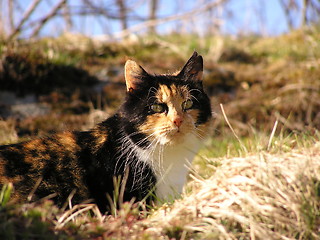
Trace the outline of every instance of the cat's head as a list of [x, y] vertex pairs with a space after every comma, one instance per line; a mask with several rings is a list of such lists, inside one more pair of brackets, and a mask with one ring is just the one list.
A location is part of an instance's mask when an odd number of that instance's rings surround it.
[[152, 144], [172, 145], [181, 143], [189, 137], [203, 138], [207, 136], [212, 122], [212, 117], [210, 101], [203, 89], [202, 83], [203, 65], [203, 58], [195, 52], [179, 73], [160, 75], [152, 75], [148, 73], [134, 61], [128, 60], [125, 65], [125, 77], [127, 89], [127, 97], [121, 111], [124, 121], [125, 130], [132, 140], [138, 145], [143, 147]]

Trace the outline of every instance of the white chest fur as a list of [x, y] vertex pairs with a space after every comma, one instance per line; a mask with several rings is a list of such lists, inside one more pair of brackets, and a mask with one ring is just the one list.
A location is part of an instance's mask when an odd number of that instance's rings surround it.
[[198, 151], [201, 144], [200, 140], [192, 135], [187, 137], [185, 141], [178, 145], [170, 146], [161, 146], [157, 147], [152, 156], [152, 166], [156, 176], [157, 181], [156, 188], [156, 195], [159, 200], [171, 200], [180, 195], [184, 186], [190, 165], [194, 157]]

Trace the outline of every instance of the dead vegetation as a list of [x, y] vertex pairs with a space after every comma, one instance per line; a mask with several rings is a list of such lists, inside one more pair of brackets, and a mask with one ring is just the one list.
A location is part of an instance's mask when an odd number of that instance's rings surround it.
[[[16, 95], [35, 94], [38, 101], [50, 105], [55, 112], [72, 115], [77, 114], [89, 113], [89, 106], [111, 112], [120, 105], [124, 90], [123, 65], [127, 58], [134, 58], [148, 70], [157, 73], [177, 70], [185, 59], [196, 49], [204, 56], [205, 62], [204, 84], [212, 98], [214, 111], [218, 113], [215, 127], [219, 132], [223, 132], [224, 121], [221, 117], [219, 103], [224, 104], [228, 118], [240, 136], [248, 136], [252, 130], [259, 131], [271, 131], [276, 119], [283, 124], [286, 131], [312, 132], [320, 127], [320, 77], [320, 36], [319, 31], [316, 27], [297, 31], [286, 35], [270, 38], [246, 37], [235, 39], [228, 37], [208, 37], [201, 39], [192, 35], [180, 36], [175, 34], [168, 36], [152, 36], [125, 42], [104, 43], [81, 36], [66, 35], [56, 39], [44, 39], [33, 42], [22, 41], [6, 46], [1, 46], [0, 81], [3, 90], [10, 91], [14, 90]], [[36, 50], [31, 46], [37, 45]]]
[[240, 158], [221, 159], [221, 165], [217, 167], [213, 166], [206, 166], [214, 169], [214, 173], [209, 179], [200, 179], [196, 177], [190, 184], [192, 188], [191, 193], [169, 207], [163, 207], [159, 210], [149, 219], [154, 225], [154, 231], [161, 231], [165, 233], [165, 229], [180, 229], [179, 234], [200, 232], [201, 239], [320, 239], [320, 191], [320, 184], [319, 141], [312, 148], [276, 155], [263, 152], [247, 157]]
[[53, 239], [63, 239], [70, 237], [86, 239], [230, 239], [320, 239], [320, 149], [319, 142], [315, 142], [312, 147], [297, 149], [287, 153], [271, 154], [265, 151], [243, 157], [212, 159], [208, 159], [221, 164], [206, 164], [212, 171], [211, 177], [204, 179], [194, 174], [188, 186], [190, 192], [172, 204], [166, 204], [150, 213], [142, 212], [129, 203], [124, 204], [121, 209], [111, 216], [101, 215], [96, 206], [92, 204], [76, 205], [65, 211], [57, 210], [49, 201], [44, 201], [40, 205], [26, 204], [20, 207], [7, 205], [0, 213], [0, 236], [12, 236], [5, 239], [15, 239], [26, 236], [42, 237], [46, 235]]

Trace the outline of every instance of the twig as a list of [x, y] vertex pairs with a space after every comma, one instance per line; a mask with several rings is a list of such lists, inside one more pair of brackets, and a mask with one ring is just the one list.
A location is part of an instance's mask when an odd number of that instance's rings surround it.
[[127, 182], [129, 174], [130, 168], [131, 167], [127, 167], [125, 170], [125, 172], [122, 180], [121, 183], [119, 191], [119, 196], [118, 203], [119, 201], [119, 206], [120, 208], [123, 204], [124, 198], [125, 189]]
[[43, 177], [39, 177], [33, 188], [29, 194], [27, 198], [28, 201], [31, 201], [33, 196], [40, 184], [43, 179]]
[[239, 142], [241, 146], [241, 147], [246, 153], [248, 152], [246, 148], [241, 140], [235, 132], [228, 119], [225, 113], [223, 106], [223, 104], [220, 104], [220, 107], [222, 111], [224, 117], [229, 127], [236, 138]]
[[269, 140], [267, 148], [267, 150], [268, 152], [271, 146], [274, 135], [277, 128], [278, 122], [278, 120], [276, 120], [273, 127]]
[[87, 204], [85, 205], [77, 205], [73, 208], [66, 212], [58, 219], [56, 227], [58, 229], [62, 228], [64, 225], [73, 219], [77, 216], [84, 212], [97, 208], [98, 207], [94, 204]]

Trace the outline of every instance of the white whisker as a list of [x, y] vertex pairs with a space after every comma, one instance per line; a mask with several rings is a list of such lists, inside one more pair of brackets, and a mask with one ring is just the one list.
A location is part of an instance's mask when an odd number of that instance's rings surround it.
[[201, 94], [203, 93], [198, 89], [191, 89], [190, 91], [189, 89], [189, 93], [191, 97], [191, 99], [192, 99], [196, 100], [198, 103], [198, 99], [191, 93], [194, 91], [199, 92]]

